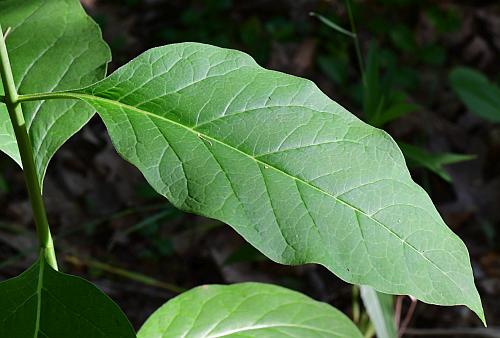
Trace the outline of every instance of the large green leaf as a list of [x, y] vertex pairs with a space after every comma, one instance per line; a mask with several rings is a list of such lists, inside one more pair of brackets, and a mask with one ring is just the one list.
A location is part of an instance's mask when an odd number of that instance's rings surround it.
[[0, 283], [0, 337], [25, 338], [29, 337], [42, 338], [107, 338], [111, 337], [130, 338], [135, 337], [134, 330], [126, 317], [116, 304], [96, 287], [84, 279], [54, 271], [43, 259], [43, 254], [40, 259], [30, 268], [18, 277]]
[[465, 104], [470, 111], [485, 119], [495, 122], [500, 122], [500, 86], [490, 82], [486, 76], [479, 72], [469, 68], [461, 67], [457, 67], [450, 73], [449, 78], [451, 86], [455, 92]]
[[[20, 94], [63, 90], [82, 87], [91, 84], [104, 77], [107, 63], [110, 59], [110, 50], [102, 39], [99, 27], [87, 16], [78, 0], [0, 0], [0, 24], [6, 29], [11, 28], [6, 41], [16, 85]], [[83, 102], [68, 101], [32, 102], [26, 103], [22, 106], [35, 154], [35, 161], [40, 181], [42, 182], [49, 160], [63, 143], [83, 126], [94, 115], [94, 110]], [[0, 149], [20, 164], [20, 157], [12, 127], [4, 104], [0, 104]], [[0, 95], [5, 91], [0, 82]]]
[[104, 121], [119, 153], [141, 170], [151, 185], [179, 208], [226, 222], [269, 258], [287, 264], [319, 263], [325, 266], [345, 281], [370, 285], [383, 293], [409, 294], [429, 303], [446, 305], [465, 304], [483, 318], [481, 302], [475, 287], [467, 250], [463, 242], [446, 226], [425, 191], [412, 181], [401, 153], [394, 141], [384, 132], [364, 123], [327, 97], [310, 81], [261, 68], [252, 58], [241, 52], [195, 43], [181, 43], [153, 49], [141, 55], [98, 84], [68, 93], [52, 94], [57, 98], [77, 97], [94, 106]]
[[372, 323], [374, 325], [377, 338], [398, 338], [394, 317], [393, 297], [394, 296], [378, 292], [371, 287], [367, 286], [361, 286], [361, 298]]
[[227, 286], [219, 285], [207, 285], [195, 288], [171, 300], [155, 312], [146, 322], [138, 333], [138, 338], [182, 337], [191, 338], [242, 337], [249, 338], [273, 337], [278, 338], [293, 337], [310, 338], [315, 337], [333, 338], [338, 337], [355, 338], [362, 337], [359, 331], [349, 319], [339, 311], [325, 303], [318, 302], [300, 293], [273, 285], [256, 283], [244, 283]]

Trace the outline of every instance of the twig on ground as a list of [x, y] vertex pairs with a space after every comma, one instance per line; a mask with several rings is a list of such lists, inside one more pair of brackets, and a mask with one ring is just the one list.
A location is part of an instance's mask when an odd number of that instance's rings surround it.
[[428, 336], [432, 337], [443, 336], [469, 337], [499, 338], [500, 338], [500, 328], [466, 328], [444, 329], [410, 329], [406, 329], [405, 336]]

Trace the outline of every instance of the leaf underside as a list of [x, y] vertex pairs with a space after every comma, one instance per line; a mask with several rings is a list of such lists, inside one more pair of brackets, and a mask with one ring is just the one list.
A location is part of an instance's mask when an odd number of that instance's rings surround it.
[[146, 322], [138, 333], [138, 338], [182, 337], [199, 338], [231, 337], [252, 338], [271, 337], [278, 338], [294, 337], [309, 338], [334, 338], [338, 337], [353, 338], [362, 338], [360, 332], [345, 315], [327, 304], [315, 301], [305, 295], [278, 286], [256, 283], [244, 283], [227, 286], [219, 285], [207, 285], [195, 288], [171, 300], [155, 312]]
[[385, 132], [365, 124], [326, 96], [310, 81], [261, 68], [252, 58], [241, 52], [195, 43], [181, 43], [149, 50], [95, 85], [63, 94], [84, 100], [97, 110], [107, 127], [116, 148], [121, 155], [140, 169], [150, 184], [180, 209], [220, 220], [230, 225], [249, 242], [274, 261], [286, 264], [320, 263], [345, 281], [369, 285], [382, 292], [393, 294], [410, 294], [425, 302], [444, 305], [465, 304], [483, 318], [481, 302], [475, 287], [467, 250], [464, 244], [445, 224], [425, 191], [412, 181], [401, 153], [394, 141]]
[[[16, 86], [20, 94], [27, 94], [65, 90], [89, 85], [104, 77], [107, 64], [111, 57], [109, 48], [102, 39], [99, 27], [85, 12], [78, 1], [72, 0], [0, 0], [0, 23], [4, 29], [11, 28], [6, 41]], [[22, 107], [33, 148], [38, 176], [42, 183], [49, 160], [65, 141], [84, 126], [96, 111], [83, 102], [71, 100], [24, 102]], [[0, 149], [21, 165], [20, 157], [11, 123], [5, 105], [0, 103]], [[0, 95], [5, 91], [0, 82]]]
[[111, 337], [130, 338], [136, 337], [134, 331], [125, 315], [113, 301], [93, 285], [85, 280], [75, 276], [68, 275], [55, 271], [44, 261], [43, 256], [31, 267], [18, 277], [0, 283], [0, 332], [2, 337], [17, 338], [37, 337], [42, 338], [107, 338]]

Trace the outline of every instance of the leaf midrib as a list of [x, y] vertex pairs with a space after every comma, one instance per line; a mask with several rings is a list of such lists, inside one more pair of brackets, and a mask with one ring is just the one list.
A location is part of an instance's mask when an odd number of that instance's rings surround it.
[[447, 278], [465, 295], [461, 287], [443, 270], [434, 262], [391, 229], [359, 208], [345, 201], [340, 198], [329, 193], [304, 180], [294, 176], [273, 165], [263, 161], [246, 153], [241, 150], [188, 126], [178, 122], [122, 102], [98, 96], [80, 92], [58, 92], [56, 93], [48, 93], [20, 96], [21, 101], [25, 101], [37, 99], [66, 99], [70, 98], [84, 100], [82, 101], [91, 100], [109, 104], [116, 106], [122, 109], [128, 109], [166, 122], [183, 128], [198, 136], [220, 144], [233, 150], [263, 165], [267, 168], [271, 168], [294, 180], [298, 181], [319, 192], [332, 198], [356, 212], [360, 213], [373, 221], [414, 251], [438, 270]]
[[40, 331], [40, 317], [41, 319], [42, 295], [43, 281], [45, 265], [44, 259], [44, 255], [42, 254], [40, 255], [39, 268], [37, 282], [37, 289], [36, 291], [37, 297], [36, 318], [34, 334], [34, 338], [37, 338]]
[[271, 328], [300, 328], [318, 332], [322, 332], [330, 334], [335, 334], [339, 337], [347, 337], [336, 332], [306, 325], [295, 324], [287, 323], [275, 323], [273, 324], [266, 324], [249, 326], [222, 332], [215, 334], [201, 337], [204, 338], [216, 338], [225, 337], [233, 334], [264, 329]]

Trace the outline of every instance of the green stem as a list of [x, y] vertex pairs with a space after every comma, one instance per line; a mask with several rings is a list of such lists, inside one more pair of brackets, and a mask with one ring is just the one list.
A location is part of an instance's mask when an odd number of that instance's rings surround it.
[[[3, 100], [7, 108], [14, 131], [18, 146], [29, 197], [33, 211], [36, 229], [39, 240], [41, 251], [49, 265], [57, 270], [57, 263], [52, 239], [45, 209], [41, 193], [41, 189], [39, 179], [37, 174], [31, 142], [27, 130], [25, 121], [14, 80], [3, 33], [0, 38], [0, 73], [5, 93]], [[3, 32], [0, 25], [0, 33]]]
[[369, 322], [368, 326], [364, 334], [364, 338], [372, 338], [375, 334], [376, 333], [375, 328], [372, 322]]
[[365, 70], [362, 56], [357, 32], [351, 6], [351, 0], [346, 0], [349, 19], [350, 20], [351, 30], [354, 35], [354, 41], [356, 53], [361, 74], [362, 78], [363, 86], [367, 87], [366, 86], [365, 74]]
[[187, 290], [176, 285], [164, 282], [142, 274], [114, 266], [94, 260], [88, 259], [83, 258], [83, 259], [73, 256], [67, 256], [65, 260], [76, 265], [87, 265], [88, 267], [97, 269], [142, 283], [146, 285], [157, 287], [168, 290], [175, 293], [181, 293]]

